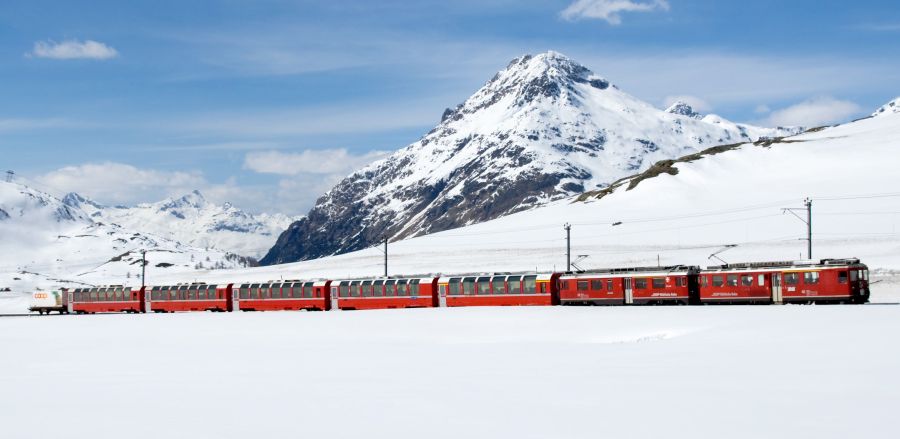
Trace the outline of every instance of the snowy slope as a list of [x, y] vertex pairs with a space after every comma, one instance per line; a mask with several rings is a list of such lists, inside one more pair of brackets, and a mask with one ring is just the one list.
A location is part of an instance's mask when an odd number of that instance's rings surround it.
[[3, 250], [0, 254], [0, 289], [8, 287], [17, 293], [30, 292], [35, 289], [98, 283], [139, 284], [141, 250], [147, 250], [148, 269], [156, 273], [191, 271], [201, 265], [205, 267], [233, 268], [248, 266], [245, 258], [220, 250], [197, 248], [164, 238], [96, 220], [79, 208], [69, 205], [50, 195], [19, 184], [0, 182], [0, 207], [6, 215], [0, 221], [0, 240]]
[[[594, 195], [583, 203], [572, 197], [540, 208], [464, 228], [392, 243], [389, 247], [390, 273], [453, 273], [478, 271], [563, 270], [565, 266], [565, 222], [573, 224], [573, 255], [589, 255], [581, 267], [640, 266], [663, 264], [713, 265], [718, 262], [708, 256], [730, 243], [738, 246], [718, 255], [727, 262], [805, 259], [805, 224], [780, 209], [801, 207], [804, 197], [814, 198], [814, 258], [859, 257], [891, 282], [875, 284], [875, 292], [884, 287], [898, 290], [896, 275], [900, 273], [900, 195], [897, 191], [896, 170], [900, 168], [900, 113], [810, 132], [773, 143], [744, 144], [717, 154], [705, 155], [693, 161], [675, 164], [677, 175], [666, 173], [642, 180], [629, 191], [630, 180], [598, 200]], [[376, 248], [317, 260], [230, 272], [198, 273], [193, 276], [219, 282], [289, 278], [330, 278], [381, 274], [382, 253]]]
[[258, 259], [272, 246], [278, 235], [297, 219], [278, 214], [266, 214], [252, 215], [230, 204], [218, 205], [207, 201], [198, 190], [181, 197], [164, 200], [156, 203], [146, 203], [131, 207], [123, 206], [104, 206], [76, 193], [67, 194], [63, 199], [64, 204], [84, 210], [96, 221], [116, 224], [128, 229], [137, 230], [168, 238], [194, 247], [213, 248]]
[[900, 306], [826, 306], [722, 307], [580, 307], [425, 309], [348, 312], [198, 313], [162, 315], [114, 315], [0, 319], [0, 341], [6, 361], [0, 362], [0, 421], [6, 438], [158, 438], [162, 435], [181, 438], [541, 438], [660, 438], [683, 439], [818, 438], [896, 438], [900, 433], [895, 411], [900, 404], [900, 335]]
[[900, 97], [899, 97], [881, 107], [872, 114], [873, 117], [884, 115], [888, 115], [900, 113]]
[[493, 219], [606, 185], [619, 178], [645, 169], [658, 160], [681, 156], [714, 145], [733, 143], [797, 132], [789, 129], [767, 129], [733, 123], [713, 115], [702, 117], [683, 103], [664, 112], [622, 91], [608, 81], [561, 54], [550, 52], [516, 59], [456, 109], [447, 109], [440, 124], [418, 141], [346, 178], [320, 199], [310, 213], [287, 230], [263, 260], [262, 264], [282, 263], [364, 248], [386, 236], [396, 239], [441, 231]]

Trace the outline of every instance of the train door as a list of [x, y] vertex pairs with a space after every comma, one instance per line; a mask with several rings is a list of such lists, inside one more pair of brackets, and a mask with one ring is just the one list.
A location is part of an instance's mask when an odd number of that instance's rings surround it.
[[782, 273], [771, 273], [772, 291], [772, 300], [774, 304], [783, 304], [782, 283]]
[[330, 302], [330, 307], [332, 311], [337, 311], [339, 308], [339, 288], [340, 287], [336, 286], [331, 287]]
[[439, 288], [439, 307], [447, 307], [447, 298], [446, 298], [449, 286], [450, 285], [446, 284], [444, 285], [440, 285]]
[[74, 313], [74, 293], [72, 292], [67, 292], [67, 312], [70, 314]]
[[625, 304], [633, 304], [633, 299], [632, 278], [623, 278], [625, 298]]
[[152, 300], [152, 292], [151, 294], [147, 294], [145, 289], [143, 287], [144, 293], [138, 298], [141, 298], [143, 303], [143, 308], [142, 312], [147, 313], [148, 313], [152, 311], [151, 305], [152, 303], [151, 298]]
[[232, 300], [231, 302], [232, 304], [232, 310], [236, 312], [236, 311], [240, 311], [240, 290], [246, 286], [242, 286], [242, 287], [237, 289], [237, 292], [233, 287], [231, 296]]

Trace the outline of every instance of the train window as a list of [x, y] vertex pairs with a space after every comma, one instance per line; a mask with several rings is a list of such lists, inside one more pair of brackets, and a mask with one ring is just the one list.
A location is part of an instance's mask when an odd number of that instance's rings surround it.
[[591, 283], [591, 289], [597, 291], [599, 291], [603, 289], [603, 281], [601, 280], [592, 280]]
[[846, 272], [840, 272], [839, 271], [838, 276], [839, 283], [844, 284], [846, 284], [848, 280], [848, 273]]
[[379, 296], [379, 297], [384, 295], [384, 281], [382, 280], [377, 280], [373, 282], [373, 296]]
[[298, 283], [297, 283], [290, 284], [290, 288], [289, 297], [296, 298], [300, 298], [302, 293], [302, 284]]
[[314, 288], [314, 282], [306, 282], [302, 284], [302, 296], [306, 298], [313, 298], [315, 293]]
[[240, 299], [248, 299], [249, 297], [249, 285], [247, 284], [242, 284], [239, 290], [239, 295]]
[[742, 275], [741, 278], [741, 285], [746, 287], [753, 286], [753, 276], [751, 275]]
[[249, 293], [249, 297], [252, 299], [258, 299], [259, 297], [259, 284], [253, 284], [250, 286]]
[[536, 293], [536, 280], [537, 276], [524, 276], [523, 294], [532, 294]]
[[475, 294], [484, 295], [490, 295], [490, 278], [482, 277], [477, 280], [476, 290]]
[[359, 284], [360, 286], [360, 281], [351, 281], [350, 284], [350, 297], [358, 297], [360, 289]]
[[643, 278], [639, 279], [635, 279], [634, 282], [634, 288], [637, 289], [647, 289], [648, 284], [646, 278]]
[[512, 276], [507, 279], [508, 287], [508, 294], [520, 294], [522, 291], [522, 276]]
[[758, 285], [760, 286], [764, 286], [765, 284], [765, 275], [763, 274], [759, 274], [758, 277]]
[[727, 276], [727, 282], [728, 286], [738, 286], [738, 275], [736, 274], [730, 274], [728, 275]]
[[411, 280], [409, 285], [410, 291], [410, 295], [413, 296], [418, 296], [420, 292], [420, 288], [419, 281], [418, 279], [414, 279], [412, 280]]
[[372, 285], [372, 281], [364, 281], [363, 280], [361, 290], [362, 288], [362, 296], [365, 297], [369, 297], [373, 295], [372, 290], [373, 292]]
[[463, 295], [470, 295], [474, 294], [475, 290], [475, 278], [472, 277], [468, 277], [463, 279], [462, 285], [463, 289]]
[[409, 280], [405, 279], [401, 279], [396, 281], [397, 289], [397, 296], [408, 296], [410, 288], [408, 284], [409, 284]]
[[492, 286], [493, 294], [506, 294], [505, 277], [494, 277], [492, 280]]
[[131, 298], [129, 297], [126, 298], [125, 293], [123, 289], [117, 289], [116, 293], [117, 295], [117, 299], [120, 301], [125, 301]]
[[858, 271], [854, 270], [851, 270], [850, 273], [850, 281], [855, 282], [857, 281], [859, 277], [858, 275]]
[[652, 281], [652, 287], [655, 289], [661, 289], [665, 288], [665, 279], [663, 278], [653, 278]]
[[861, 277], [863, 280], [868, 282], [869, 280], [869, 272], [866, 268], [866, 270], [861, 270]]
[[820, 276], [819, 272], [805, 272], [804, 275], [804, 284], [809, 285], [811, 285], [818, 284]]
[[784, 284], [787, 285], [797, 285], [798, 283], [798, 274], [796, 273], [785, 273], [783, 277], [784, 279]]
[[196, 300], [197, 298], [197, 291], [196, 287], [192, 287], [188, 289], [185, 299], [190, 300]]
[[607, 282], [607, 290], [609, 291], [613, 291], [613, 281], [612, 279], [608, 279]]
[[589, 281], [584, 280], [586, 281], [577, 281], [577, 290], [580, 291], [587, 291], [589, 288]]
[[349, 295], [350, 287], [348, 282], [341, 282], [341, 284], [339, 288], [339, 297], [349, 297]]
[[460, 293], [460, 283], [459, 285], [460, 279], [458, 278], [451, 278], [448, 283], [449, 283], [449, 295], [459, 295]]
[[712, 278], [712, 285], [716, 287], [720, 287], [724, 285], [724, 276], [720, 275], [714, 275]]

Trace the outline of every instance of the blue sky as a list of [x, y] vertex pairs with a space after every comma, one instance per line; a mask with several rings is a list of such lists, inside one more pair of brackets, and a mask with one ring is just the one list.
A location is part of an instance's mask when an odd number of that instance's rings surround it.
[[[83, 1], [5, 0], [0, 8], [0, 168], [14, 169], [27, 182], [56, 194], [74, 190], [111, 205], [152, 201], [198, 188], [214, 202], [230, 201], [249, 210], [303, 214], [321, 193], [353, 169], [416, 140], [437, 123], [444, 108], [461, 102], [517, 55], [552, 50], [563, 52], [638, 97], [662, 108], [678, 96], [732, 120], [764, 124], [838, 122], [862, 116], [900, 94], [900, 7], [893, 1], [811, 1], [611, 0], [305, 1]], [[281, 166], [265, 166], [267, 161], [281, 161]]]

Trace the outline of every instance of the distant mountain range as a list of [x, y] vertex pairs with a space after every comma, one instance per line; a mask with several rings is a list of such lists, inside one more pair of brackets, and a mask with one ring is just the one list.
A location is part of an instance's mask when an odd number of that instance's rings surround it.
[[[148, 277], [173, 272], [192, 272], [196, 270], [246, 267], [255, 264], [254, 260], [219, 248], [194, 246], [162, 235], [208, 233], [200, 229], [200, 221], [190, 222], [189, 218], [206, 217], [198, 212], [212, 213], [216, 208], [200, 201], [202, 197], [197, 192], [186, 199], [171, 200], [158, 204], [167, 207], [172, 219], [167, 219], [148, 205], [140, 208], [107, 208], [76, 194], [69, 194], [63, 200], [21, 184], [1, 182], [0, 187], [0, 234], [3, 245], [0, 254], [0, 288], [10, 287], [15, 291], [27, 291], [31, 289], [104, 283], [140, 284], [141, 252], [147, 251]], [[113, 217], [129, 222], [127, 226], [110, 221]], [[254, 239], [252, 233], [245, 233], [247, 239]], [[198, 229], [188, 230], [188, 225], [196, 225]], [[156, 234], [150, 229], [158, 229], [162, 234]], [[180, 224], [176, 218], [183, 217]]]
[[731, 122], [715, 115], [702, 115], [681, 101], [663, 111], [628, 94], [603, 77], [557, 52], [518, 57], [463, 103], [445, 111], [439, 124], [420, 140], [348, 176], [318, 200], [309, 214], [290, 225], [260, 263], [275, 264], [309, 259], [365, 248], [387, 237], [392, 240], [436, 232], [486, 221], [590, 190], [602, 188], [620, 178], [646, 169], [658, 160], [674, 158], [711, 147], [799, 133], [801, 128], [764, 128]]
[[115, 224], [131, 230], [149, 233], [200, 248], [212, 248], [258, 259], [271, 247], [279, 233], [286, 229], [291, 222], [298, 219], [279, 214], [249, 214], [228, 203], [217, 205], [206, 200], [200, 192], [196, 190], [182, 197], [167, 199], [159, 202], [139, 204], [135, 206], [104, 206], [76, 193], [69, 193], [62, 200], [63, 204], [86, 213], [92, 220]]

